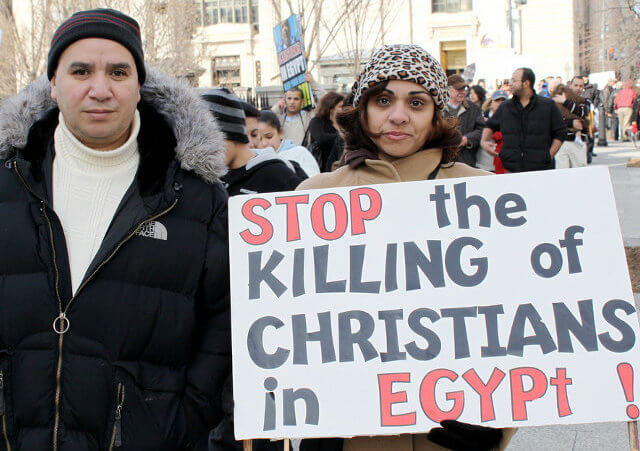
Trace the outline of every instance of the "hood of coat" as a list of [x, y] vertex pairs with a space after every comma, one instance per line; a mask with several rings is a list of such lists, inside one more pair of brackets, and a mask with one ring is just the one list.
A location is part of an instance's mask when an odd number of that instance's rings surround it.
[[[178, 80], [147, 66], [147, 78], [141, 89], [142, 101], [154, 108], [171, 127], [176, 141], [175, 156], [183, 169], [192, 171], [208, 183], [215, 183], [226, 173], [224, 136], [204, 101], [184, 81]], [[50, 97], [50, 83], [46, 76], [42, 76], [19, 92], [16, 96], [6, 99], [0, 107], [0, 159], [10, 158], [26, 146], [28, 133], [32, 125], [58, 104]]]

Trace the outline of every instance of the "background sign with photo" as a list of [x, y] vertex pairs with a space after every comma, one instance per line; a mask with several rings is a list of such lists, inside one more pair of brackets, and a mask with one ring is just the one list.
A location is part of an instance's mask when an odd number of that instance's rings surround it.
[[639, 330], [608, 169], [601, 167], [482, 177], [439, 180], [234, 197], [229, 200], [235, 427], [236, 438], [328, 437], [426, 432], [446, 418], [493, 427], [551, 425], [636, 420], [639, 415]]
[[283, 86], [285, 92], [290, 89], [295, 87], [299, 87], [303, 94], [303, 102], [302, 109], [313, 105], [313, 101], [309, 84], [305, 79], [306, 69], [307, 71], [304, 46], [302, 35], [302, 29], [299, 15], [295, 14], [284, 21], [275, 26], [273, 30], [275, 43]]

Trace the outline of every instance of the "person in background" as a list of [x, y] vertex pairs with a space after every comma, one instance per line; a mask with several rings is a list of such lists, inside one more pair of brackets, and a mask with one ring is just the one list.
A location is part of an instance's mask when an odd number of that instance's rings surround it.
[[470, 87], [469, 94], [469, 100], [474, 103], [481, 109], [486, 99], [486, 90], [482, 87], [478, 85], [474, 85]]
[[616, 96], [614, 102], [614, 111], [617, 113], [620, 126], [621, 135], [624, 141], [629, 141], [630, 139], [632, 116], [634, 103], [638, 95], [638, 91], [631, 79], [628, 79], [625, 83], [624, 88], [620, 90]]
[[[476, 166], [480, 169], [497, 173], [498, 174], [505, 173], [504, 167], [501, 160], [500, 161], [499, 153], [502, 146], [502, 134], [499, 130], [493, 133], [492, 140], [495, 145], [494, 151], [496, 155], [491, 154], [481, 147], [478, 149]], [[508, 98], [508, 92], [498, 90], [493, 93], [490, 99], [490, 103], [489, 108], [485, 116], [487, 119], [493, 116], [493, 115], [504, 101]]]
[[[303, 109], [304, 97], [303, 93], [299, 87], [293, 87], [285, 92], [284, 98], [277, 102], [271, 109], [277, 116], [283, 128], [284, 138], [290, 140], [296, 145], [301, 145], [307, 147], [309, 143], [305, 138], [308, 138], [307, 131], [311, 120], [315, 114], [315, 110], [311, 107]], [[313, 91], [312, 94], [315, 99], [321, 98], [325, 93], [323, 89], [319, 88], [311, 74], [308, 71], [305, 75], [305, 81], [311, 85]]]
[[612, 110], [612, 99], [614, 90], [614, 86], [616, 81], [615, 79], [609, 79], [606, 85], [601, 92], [601, 98], [603, 109], [605, 115], [606, 121], [606, 131], [608, 140], [613, 140], [612, 131], [613, 131]]
[[551, 169], [555, 168], [553, 158], [558, 151], [566, 135], [566, 128], [563, 118], [553, 100], [539, 96], [534, 92], [535, 80], [535, 75], [530, 68], [520, 68], [513, 72], [511, 83], [513, 91], [513, 97], [505, 101], [487, 122], [487, 127], [483, 132], [481, 146], [491, 155], [497, 155], [492, 137], [497, 130], [502, 132], [504, 142], [500, 153], [500, 157], [506, 170], [513, 172], [520, 172]]
[[[489, 174], [455, 161], [461, 137], [454, 120], [441, 114], [448, 102], [449, 88], [445, 72], [434, 57], [417, 45], [388, 45], [376, 51], [364, 68], [353, 88], [354, 94], [353, 107], [339, 114], [337, 120], [345, 135], [346, 148], [345, 157], [346, 164], [333, 172], [320, 174], [305, 181], [299, 186], [298, 190], [353, 186], [365, 184], [388, 183], [478, 176]], [[450, 449], [484, 451], [505, 449], [515, 429], [496, 429], [446, 420], [427, 433], [405, 434], [397, 436], [360, 437], [344, 439], [342, 446], [336, 443], [323, 449], [353, 451], [384, 450], [405, 451]], [[403, 69], [406, 64], [412, 68], [411, 73]]]
[[[569, 97], [573, 93], [581, 99], [583, 103], [578, 102], [575, 107], [577, 111], [570, 112], [577, 115], [584, 127], [579, 129], [579, 133], [576, 135], [578, 143], [583, 142], [586, 146], [586, 160], [589, 165], [592, 161], [592, 157], [597, 156], [593, 151], [595, 143], [594, 136], [594, 130], [597, 130], [597, 123], [594, 119], [594, 115], [597, 110], [597, 103], [600, 99], [597, 89], [594, 95], [594, 85], [588, 85], [592, 87], [590, 92], [587, 87], [588, 77], [578, 76], [574, 76], [570, 83]], [[567, 120], [567, 127], [571, 128], [571, 123]]]
[[550, 98], [550, 92], [548, 88], [549, 84], [545, 81], [543, 79], [540, 83], [540, 86], [538, 94], [544, 97]]
[[242, 108], [244, 112], [245, 118], [245, 122], [248, 136], [249, 140], [249, 147], [252, 149], [258, 148], [260, 139], [259, 135], [258, 124], [258, 120], [260, 112], [257, 108], [247, 102], [242, 101]]
[[343, 105], [344, 96], [335, 92], [329, 92], [320, 100], [315, 117], [311, 119], [308, 132], [309, 136], [310, 150], [318, 163], [321, 172], [328, 172], [332, 170], [332, 166], [335, 161], [339, 159], [342, 154], [344, 144], [339, 131], [336, 121], [336, 115], [341, 109]]
[[201, 96], [206, 100], [210, 110], [225, 136], [226, 148], [226, 165], [230, 170], [221, 178], [229, 195], [261, 193], [293, 190], [303, 180], [295, 174], [293, 167], [272, 153], [264, 152], [257, 154], [250, 149], [244, 113], [248, 106], [225, 88], [208, 90]]
[[457, 127], [462, 135], [462, 140], [460, 144], [460, 150], [457, 155], [457, 160], [475, 168], [476, 160], [476, 154], [479, 147], [481, 137], [484, 126], [484, 119], [480, 107], [466, 99], [466, 94], [468, 87], [464, 79], [459, 74], [455, 74], [448, 77], [448, 87], [450, 99], [445, 106], [443, 113], [446, 117], [452, 117], [457, 119]]
[[284, 132], [277, 116], [274, 112], [267, 110], [261, 110], [258, 122], [258, 126], [260, 137], [259, 149], [265, 149], [270, 148], [274, 150], [280, 158], [292, 161], [297, 163], [304, 173], [296, 172], [299, 176], [309, 177], [321, 173], [318, 164], [313, 156], [305, 147], [297, 145], [290, 140], [284, 138]]
[[614, 84], [612, 92], [609, 101], [608, 108], [610, 112], [612, 125], [611, 126], [611, 131], [613, 140], [618, 141], [621, 139], [620, 121], [617, 113], [614, 107], [616, 95], [623, 89], [624, 85], [623, 81], [616, 80]]
[[283, 133], [285, 139], [289, 140], [298, 146], [303, 145], [304, 139], [310, 122], [313, 116], [313, 112], [301, 109], [303, 101], [303, 93], [299, 88], [295, 87], [287, 91], [283, 100], [277, 103], [271, 110], [277, 115], [279, 121], [282, 125]]
[[552, 93], [552, 98], [556, 103], [566, 123], [568, 133], [559, 150], [555, 157], [556, 165], [556, 169], [579, 167], [583, 167], [587, 165], [587, 149], [586, 145], [590, 106], [587, 100], [582, 97], [584, 83], [581, 77], [575, 77], [576, 83], [572, 82], [572, 86], [559, 85]]

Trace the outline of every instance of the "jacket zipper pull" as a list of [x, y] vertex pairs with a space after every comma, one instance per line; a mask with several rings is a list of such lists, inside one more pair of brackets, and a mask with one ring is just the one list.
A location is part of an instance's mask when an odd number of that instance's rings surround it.
[[114, 446], [117, 447], [121, 447], [122, 445], [122, 439], [121, 420], [121, 416], [122, 404], [119, 404], [116, 410], [115, 423], [115, 433]]
[[124, 405], [125, 399], [125, 390], [123, 385], [120, 385], [118, 389], [118, 404], [116, 408], [114, 430], [115, 428], [114, 441], [114, 447], [122, 447], [122, 424], [121, 426], [122, 410]]
[[3, 373], [4, 372], [0, 371], [0, 416], [3, 416], [5, 413], [5, 405], [4, 390], [4, 386]]

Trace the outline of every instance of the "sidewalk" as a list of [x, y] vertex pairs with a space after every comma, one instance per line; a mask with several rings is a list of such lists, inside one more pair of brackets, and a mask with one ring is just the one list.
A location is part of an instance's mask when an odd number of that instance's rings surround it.
[[[627, 427], [625, 423], [602, 423], [600, 424], [587, 424], [568, 426], [558, 426], [527, 428], [522, 428], [517, 432], [508, 449], [510, 451], [620, 451], [629, 450]], [[597, 156], [593, 160], [593, 165], [607, 165], [610, 169], [623, 238], [625, 246], [640, 246], [640, 168], [626, 168], [628, 158], [640, 158], [640, 151], [636, 151], [632, 143], [621, 143], [613, 142], [607, 147], [596, 147]], [[640, 310], [640, 295], [635, 294], [636, 305]]]

